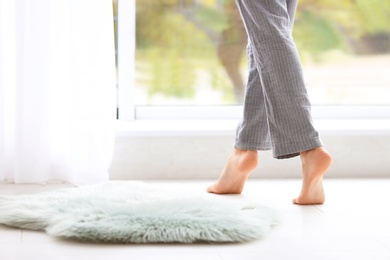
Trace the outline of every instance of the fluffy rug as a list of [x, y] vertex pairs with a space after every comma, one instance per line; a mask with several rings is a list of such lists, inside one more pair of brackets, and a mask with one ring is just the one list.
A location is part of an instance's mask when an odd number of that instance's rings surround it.
[[83, 241], [115, 243], [180, 243], [213, 242], [221, 243], [228, 242], [244, 242], [260, 238], [265, 235], [278, 220], [276, 212], [269, 208], [254, 204], [239, 196], [221, 196], [204, 193], [185, 195], [181, 192], [174, 192], [162, 189], [158, 186], [140, 182], [120, 181], [109, 181], [109, 182], [93, 185], [28, 195], [0, 196], [0, 224], [26, 229], [37, 230], [44, 230], [52, 236]]

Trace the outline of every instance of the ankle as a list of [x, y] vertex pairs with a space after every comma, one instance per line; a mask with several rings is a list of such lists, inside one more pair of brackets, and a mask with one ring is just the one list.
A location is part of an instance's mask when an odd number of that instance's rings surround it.
[[332, 158], [331, 157], [329, 153], [322, 147], [316, 147], [316, 148], [309, 150], [301, 152], [300, 153], [301, 160], [303, 164], [309, 163], [310, 162], [314, 159], [315, 160], [323, 160], [328, 161], [330, 162]]
[[304, 178], [314, 181], [323, 176], [327, 171], [331, 164], [332, 160], [331, 156], [330, 155], [324, 148], [320, 147], [301, 153], [302, 169]]

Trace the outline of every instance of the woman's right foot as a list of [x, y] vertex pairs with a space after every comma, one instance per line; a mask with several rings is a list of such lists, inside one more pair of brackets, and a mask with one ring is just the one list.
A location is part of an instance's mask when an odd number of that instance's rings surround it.
[[317, 147], [317, 148], [303, 152], [300, 154], [302, 162], [303, 177], [302, 182], [302, 189], [300, 194], [297, 198], [293, 199], [293, 203], [301, 205], [316, 204], [323, 204], [325, 200], [325, 195], [322, 182], [323, 176], [326, 172], [330, 166], [332, 160], [330, 155], [325, 149], [321, 147]]

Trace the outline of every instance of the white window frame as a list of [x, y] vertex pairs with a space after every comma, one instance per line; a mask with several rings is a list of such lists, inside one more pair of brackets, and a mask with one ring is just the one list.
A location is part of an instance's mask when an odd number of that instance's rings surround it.
[[[240, 118], [242, 113], [242, 106], [142, 106], [136, 106], [134, 94], [135, 77], [134, 73], [135, 67], [135, 25], [136, 1], [118, 0], [118, 93], [118, 118], [121, 122], [143, 120], [235, 120]], [[349, 119], [353, 120], [360, 119], [384, 119], [387, 123], [390, 118], [390, 105], [379, 106], [375, 105], [362, 105], [358, 106], [352, 105], [344, 106], [313, 106], [312, 111], [314, 120], [319, 119]]]
[[118, 96], [118, 119], [122, 121], [132, 121], [136, 119], [135, 114], [134, 89], [135, 53], [135, 24], [136, 0], [132, 1], [124, 0], [118, 0], [117, 6], [117, 47], [118, 45], [117, 56], [118, 90], [117, 88]]

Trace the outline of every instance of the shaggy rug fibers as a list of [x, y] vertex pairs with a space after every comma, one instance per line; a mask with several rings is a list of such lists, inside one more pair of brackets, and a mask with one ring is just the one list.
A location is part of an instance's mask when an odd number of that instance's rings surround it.
[[35, 194], [6, 196], [0, 195], [0, 224], [32, 230], [44, 230], [49, 234], [57, 237], [95, 242], [120, 243], [155, 243], [234, 242], [244, 242], [260, 238], [265, 235], [278, 220], [276, 212], [269, 208], [254, 204], [239, 196], [221, 196], [203, 193], [189, 195], [162, 189], [158, 186], [140, 182], [122, 181], [110, 181], [104, 183]]

